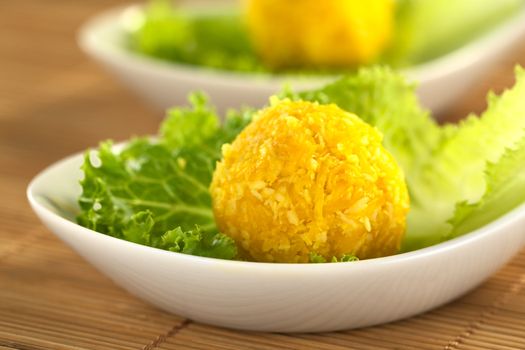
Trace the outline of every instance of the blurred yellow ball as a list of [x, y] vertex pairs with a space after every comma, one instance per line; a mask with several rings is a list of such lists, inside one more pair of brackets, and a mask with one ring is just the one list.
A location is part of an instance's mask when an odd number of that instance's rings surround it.
[[223, 158], [217, 165], [211, 185], [211, 191], [214, 214], [219, 230], [233, 238], [246, 258], [257, 261], [274, 262], [308, 262], [311, 252], [329, 259], [351, 253], [362, 259], [394, 254], [398, 251], [405, 229], [405, 221], [409, 206], [408, 193], [402, 172], [392, 156], [381, 144], [382, 137], [378, 131], [355, 116], [334, 105], [322, 105], [310, 102], [282, 100], [259, 112], [251, 123], [237, 137], [232, 144], [223, 146]]
[[269, 66], [275, 68], [298, 67], [343, 67], [372, 62], [385, 49], [392, 35], [394, 16], [394, 0], [246, 0], [246, 20], [254, 47], [264, 62]]

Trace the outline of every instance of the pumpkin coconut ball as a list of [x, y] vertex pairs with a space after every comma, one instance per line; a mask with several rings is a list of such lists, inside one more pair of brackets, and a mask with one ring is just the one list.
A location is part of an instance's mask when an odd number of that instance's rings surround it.
[[372, 62], [384, 51], [392, 36], [394, 19], [394, 0], [296, 0], [292, 1], [274, 0], [245, 0], [245, 19], [254, 48], [267, 66], [274, 68], [307, 67], [345, 67]]
[[217, 165], [211, 185], [214, 215], [219, 229], [234, 239], [245, 259], [263, 262], [308, 262], [311, 254], [320, 255], [326, 259], [352, 254], [362, 259], [391, 255], [397, 252], [405, 230], [405, 221], [409, 206], [409, 199], [402, 171], [392, 156], [381, 144], [382, 137], [379, 132], [356, 116], [341, 109], [334, 104], [328, 105], [302, 101], [273, 100], [271, 106], [258, 112], [251, 123], [239, 134], [232, 144], [225, 144], [222, 149], [223, 158]]

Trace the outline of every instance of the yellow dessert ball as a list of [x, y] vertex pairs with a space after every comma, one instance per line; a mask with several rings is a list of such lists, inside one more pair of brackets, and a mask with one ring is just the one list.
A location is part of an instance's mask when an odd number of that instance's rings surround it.
[[223, 158], [217, 165], [210, 188], [215, 218], [219, 229], [234, 239], [243, 255], [250, 260], [265, 262], [308, 262], [312, 252], [328, 259], [351, 253], [361, 259], [390, 255], [397, 252], [404, 234], [406, 217], [409, 207], [409, 199], [403, 174], [393, 157], [381, 144], [382, 137], [379, 132], [356, 116], [341, 109], [334, 104], [326, 105], [306, 101], [275, 100], [271, 106], [258, 112], [252, 121], [231, 144], [224, 145], [222, 151]]
[[245, 16], [248, 29], [255, 49], [263, 61], [270, 67], [279, 68], [308, 66], [315, 67], [344, 67], [371, 62], [386, 48], [392, 35], [394, 16], [394, 0], [388, 0], [296, 0], [292, 1], [274, 0], [246, 0]]

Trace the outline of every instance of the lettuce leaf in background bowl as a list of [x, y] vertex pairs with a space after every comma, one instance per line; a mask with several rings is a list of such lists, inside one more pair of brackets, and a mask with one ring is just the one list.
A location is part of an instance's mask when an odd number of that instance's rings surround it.
[[131, 49], [146, 55], [170, 61], [213, 68], [245, 72], [256, 72], [265, 70], [257, 58], [252, 48], [247, 34], [237, 9], [230, 8], [211, 10], [204, 12], [179, 9], [170, 2], [163, 0], [151, 1], [144, 11], [141, 26], [130, 34], [130, 43]]
[[525, 5], [524, 0], [502, 0], [498, 1], [488, 0], [399, 0], [396, 18], [396, 29], [394, 35], [393, 44], [384, 61], [395, 66], [405, 66], [422, 63], [438, 57], [456, 49], [488, 31], [513, 15]]
[[[501, 216], [525, 201], [525, 70], [516, 68], [516, 85], [499, 96], [489, 95], [489, 107], [480, 117], [472, 115], [457, 125], [439, 126], [419, 104], [411, 84], [407, 84], [403, 77], [387, 68], [361, 68], [357, 73], [343, 78], [320, 89], [296, 93], [289, 91], [283, 92], [282, 97], [332, 103], [359, 116], [382, 132], [385, 146], [394, 156], [404, 170], [411, 198], [411, 208], [403, 250], [408, 251], [432, 245], [474, 230]], [[159, 138], [135, 138], [117, 152], [109, 143], [102, 143], [97, 151], [87, 153], [83, 167], [85, 176], [81, 183], [83, 191], [79, 200], [81, 212], [77, 220], [81, 225], [109, 235], [162, 249], [196, 255], [228, 259], [238, 259], [235, 243], [228, 237], [218, 232], [214, 222], [208, 189], [222, 144], [231, 142], [251, 119], [254, 110], [231, 111], [224, 124], [219, 126], [218, 117], [201, 94], [190, 96], [191, 107], [171, 109], [160, 129]]]

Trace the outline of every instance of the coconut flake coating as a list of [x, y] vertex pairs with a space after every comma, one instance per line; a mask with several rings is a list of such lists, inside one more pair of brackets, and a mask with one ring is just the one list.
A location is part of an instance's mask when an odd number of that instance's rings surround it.
[[409, 206], [409, 197], [402, 172], [390, 153], [383, 148], [379, 132], [356, 116], [341, 109], [335, 105], [322, 105], [310, 102], [282, 100], [258, 112], [253, 121], [237, 137], [232, 144], [223, 145], [223, 158], [217, 165], [211, 185], [214, 215], [219, 229], [234, 239], [247, 259], [264, 262], [308, 262], [311, 253], [316, 253], [328, 259], [352, 253], [361, 259], [391, 255], [398, 251], [405, 229], [405, 221]]

